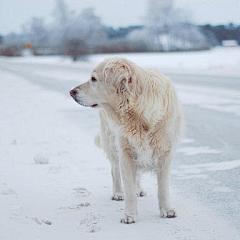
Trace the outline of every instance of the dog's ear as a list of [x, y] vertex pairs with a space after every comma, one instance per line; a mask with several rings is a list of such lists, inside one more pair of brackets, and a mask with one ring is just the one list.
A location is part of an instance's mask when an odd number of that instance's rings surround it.
[[126, 75], [126, 77], [119, 79], [121, 80], [117, 83], [117, 87], [118, 91], [124, 92], [122, 91], [129, 91], [127, 92], [132, 93], [132, 80], [131, 76], [127, 77]]
[[132, 92], [132, 79], [131, 74], [132, 76], [132, 72], [129, 62], [124, 59], [115, 59], [115, 60], [108, 62], [105, 66], [104, 72], [105, 78], [107, 82], [111, 82], [118, 93], [121, 92], [128, 91], [129, 93]]

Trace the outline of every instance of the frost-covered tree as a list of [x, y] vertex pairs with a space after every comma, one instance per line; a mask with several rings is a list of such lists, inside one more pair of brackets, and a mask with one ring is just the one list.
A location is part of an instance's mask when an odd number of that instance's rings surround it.
[[75, 12], [70, 11], [68, 7], [63, 0], [57, 0], [56, 5], [54, 12], [54, 23], [51, 28], [51, 34], [50, 39], [51, 45], [59, 46], [62, 50], [62, 54], [71, 54], [75, 60], [79, 55], [84, 55], [88, 53], [92, 52], [96, 45], [100, 44], [107, 39], [105, 31], [103, 26], [99, 17], [95, 15], [93, 8], [88, 8], [84, 10], [78, 14]]
[[23, 26], [25, 38], [27, 42], [28, 43], [29, 43], [34, 47], [47, 46], [48, 44], [48, 31], [44, 23], [44, 19], [40, 18], [33, 17], [28, 23], [26, 23], [24, 27]]
[[68, 48], [72, 55], [73, 55], [74, 59], [76, 59], [78, 55], [86, 55], [84, 54], [89, 53], [93, 52], [96, 47], [96, 46], [101, 44], [107, 40], [107, 36], [100, 18], [99, 17], [95, 15], [94, 10], [93, 8], [87, 8], [82, 11], [72, 22], [69, 27], [67, 31], [67, 38]]
[[78, 39], [87, 42], [89, 46], [94, 45], [95, 45], [104, 41], [107, 39], [106, 33], [105, 33], [103, 24], [101, 23], [101, 19], [97, 16], [95, 15], [94, 8], [87, 8], [82, 11], [73, 21], [68, 31], [68, 35], [70, 39]]
[[148, 0], [147, 12], [146, 21], [146, 25], [150, 27], [154, 30], [158, 32], [164, 31], [164, 28], [170, 25], [170, 24], [173, 20], [172, 18], [173, 6], [174, 0]]
[[59, 46], [57, 47], [63, 48], [66, 42], [68, 35], [68, 29], [72, 22], [73, 16], [74, 15], [69, 9], [64, 0], [56, 0], [56, 4], [53, 14], [54, 21], [51, 27], [50, 28], [50, 45], [55, 46]]
[[146, 19], [146, 35], [154, 50], [162, 51], [179, 50], [186, 50], [206, 48], [207, 46], [206, 41], [204, 37], [193, 24], [191, 24], [186, 13], [183, 10], [174, 8], [174, 0], [148, 0], [148, 5]]
[[55, 23], [56, 26], [61, 27], [67, 26], [70, 20], [71, 13], [68, 7], [64, 1], [65, 0], [56, 0], [56, 5], [53, 13], [54, 17]]

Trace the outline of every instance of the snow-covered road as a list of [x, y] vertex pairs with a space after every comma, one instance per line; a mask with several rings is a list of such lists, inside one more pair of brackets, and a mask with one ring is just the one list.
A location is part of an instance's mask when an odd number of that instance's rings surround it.
[[143, 179], [143, 184], [148, 194], [146, 197], [139, 199], [139, 221], [136, 225], [127, 226], [119, 223], [123, 210], [123, 202], [114, 202], [110, 201], [111, 187], [110, 165], [101, 151], [94, 146], [93, 138], [98, 131], [99, 124], [97, 111], [81, 107], [73, 102], [68, 93], [71, 88], [87, 80], [95, 62], [70, 64], [30, 61], [26, 58], [18, 61], [0, 58], [0, 94], [1, 98], [0, 113], [0, 240], [19, 239], [52, 239], [167, 239], [240, 239], [240, 233], [240, 186], [239, 182], [240, 170], [240, 129], [239, 125], [240, 107], [240, 77], [218, 77], [211, 75], [177, 74], [168, 69], [166, 73], [173, 79], [183, 104], [186, 117], [186, 136], [175, 158], [172, 173], [172, 201], [178, 212], [177, 219], [162, 219], [158, 216], [156, 180], [154, 176], [146, 174]]

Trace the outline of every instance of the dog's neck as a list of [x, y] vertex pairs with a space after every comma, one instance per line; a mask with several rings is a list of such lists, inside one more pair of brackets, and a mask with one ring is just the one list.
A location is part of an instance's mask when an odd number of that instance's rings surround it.
[[116, 125], [120, 127], [122, 132], [124, 133], [126, 137], [128, 137], [132, 138], [136, 140], [143, 140], [146, 134], [149, 130], [150, 129], [150, 125], [144, 117], [140, 114], [136, 112], [133, 108], [128, 105], [128, 107], [125, 106], [124, 108], [118, 108], [117, 111], [110, 105], [108, 104], [104, 104], [103, 108], [106, 112], [108, 116], [111, 120], [115, 122]]
[[120, 126], [125, 134], [126, 134], [126, 136], [136, 139], [143, 140], [145, 137], [150, 128], [150, 125], [144, 117], [132, 109], [129, 109], [129, 110], [120, 115]]

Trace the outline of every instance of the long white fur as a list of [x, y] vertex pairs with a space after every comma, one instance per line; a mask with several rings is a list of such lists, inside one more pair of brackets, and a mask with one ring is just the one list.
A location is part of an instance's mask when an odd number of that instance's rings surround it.
[[141, 188], [140, 177], [140, 172], [145, 171], [152, 171], [156, 172], [158, 181], [158, 197], [161, 217], [176, 217], [176, 211], [170, 207], [169, 186], [169, 181], [171, 162], [182, 134], [183, 130], [183, 115], [181, 105], [178, 100], [176, 92], [170, 79], [155, 70], [144, 69], [125, 59], [112, 58], [106, 60], [95, 68], [92, 74], [97, 80], [97, 84], [90, 81], [75, 88], [78, 93], [75, 100], [82, 105], [87, 106], [97, 103], [100, 108], [100, 118], [101, 124], [100, 133], [95, 139], [95, 143], [105, 151], [111, 163], [112, 168], [113, 188], [112, 200], [121, 200], [125, 197], [125, 214], [121, 221], [124, 223], [132, 223], [137, 221], [137, 193], [141, 195], [145, 191]]

